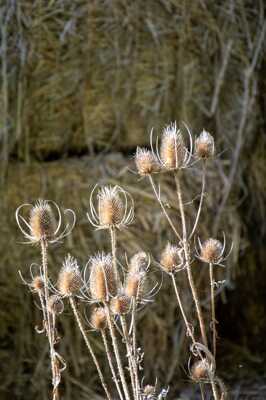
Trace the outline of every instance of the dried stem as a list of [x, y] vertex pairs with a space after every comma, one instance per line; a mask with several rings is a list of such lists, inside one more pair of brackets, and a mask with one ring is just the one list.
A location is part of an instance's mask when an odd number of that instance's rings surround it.
[[120, 281], [120, 278], [118, 273], [117, 260], [116, 254], [117, 250], [117, 244], [115, 227], [110, 227], [111, 244], [112, 254], [112, 261], [114, 272], [115, 272], [116, 280], [119, 284]]
[[113, 323], [110, 313], [110, 310], [107, 304], [105, 302], [105, 306], [108, 324], [109, 329], [112, 340], [112, 343], [115, 356], [122, 384], [124, 393], [126, 398], [126, 400], [130, 400], [130, 397], [128, 388], [126, 380], [120, 355], [117, 340]]
[[123, 400], [123, 396], [116, 374], [113, 363], [109, 346], [107, 339], [106, 334], [104, 330], [101, 330], [101, 334], [105, 349], [106, 354], [109, 364], [112, 375], [113, 380], [115, 383], [120, 399], [121, 400]]
[[98, 361], [87, 336], [81, 319], [78, 312], [75, 301], [73, 297], [70, 297], [69, 299], [71, 307], [72, 307], [73, 313], [79, 328], [84, 340], [90, 354], [96, 367], [101, 383], [102, 386], [105, 392], [108, 399], [109, 400], [111, 400], [111, 396], [108, 389], [102, 372]]
[[196, 230], [200, 216], [202, 208], [203, 201], [205, 192], [206, 182], [206, 161], [203, 161], [202, 176], [202, 188], [200, 197], [200, 201], [194, 225], [188, 239], [189, 240], [192, 238]]
[[214, 283], [215, 285], [213, 274], [213, 264], [211, 263], [210, 262], [209, 267], [210, 284], [211, 292], [211, 321], [212, 319], [211, 326], [212, 330], [213, 348], [213, 353], [214, 359], [216, 356], [216, 339], [217, 335], [216, 330], [216, 326], [215, 307], [215, 302]]

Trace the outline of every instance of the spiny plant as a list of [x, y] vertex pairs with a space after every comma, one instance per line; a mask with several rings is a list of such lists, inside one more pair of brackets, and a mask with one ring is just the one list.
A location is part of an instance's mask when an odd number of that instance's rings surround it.
[[[137, 252], [131, 259], [119, 260], [117, 254], [117, 231], [128, 228], [134, 218], [134, 203], [130, 194], [119, 186], [95, 186], [90, 195], [88, 220], [96, 230], [103, 229], [109, 233], [110, 241], [110, 253], [99, 252], [91, 256], [84, 268], [80, 268], [77, 260], [70, 255], [67, 255], [59, 272], [57, 281], [54, 285], [48, 275], [48, 263], [47, 254], [49, 246], [53, 243], [59, 242], [71, 232], [75, 223], [75, 214], [71, 209], [64, 212], [72, 216], [72, 222], [67, 224], [62, 231], [62, 213], [57, 204], [51, 201], [39, 200], [34, 206], [27, 204], [17, 208], [16, 217], [19, 227], [27, 240], [40, 246], [42, 262], [40, 266], [32, 264], [30, 268], [31, 278], [30, 283], [20, 274], [23, 281], [39, 298], [43, 319], [43, 327], [39, 331], [47, 336], [50, 352], [52, 383], [52, 400], [60, 400], [59, 385], [62, 371], [66, 368], [66, 362], [56, 349], [58, 340], [56, 326], [57, 318], [64, 310], [64, 303], [69, 302], [73, 315], [98, 374], [100, 383], [108, 400], [119, 397], [120, 400], [161, 400], [167, 396], [168, 388], [158, 388], [156, 384], [143, 385], [145, 375], [142, 366], [144, 354], [138, 342], [138, 313], [141, 308], [152, 301], [162, 286], [162, 281], [150, 287], [148, 278], [151, 263], [169, 276], [190, 343], [187, 353], [190, 379], [199, 384], [202, 399], [205, 399], [205, 386], [210, 385], [214, 400], [225, 399], [227, 393], [224, 384], [217, 374], [216, 365], [216, 342], [217, 336], [215, 307], [216, 285], [214, 274], [214, 266], [223, 266], [231, 250], [225, 255], [227, 241], [210, 238], [202, 242], [196, 235], [206, 189], [206, 173], [210, 160], [214, 157], [215, 149], [214, 139], [210, 133], [203, 131], [194, 142], [187, 126], [189, 149], [181, 129], [177, 129], [176, 123], [172, 123], [163, 130], [161, 137], [154, 140], [152, 131], [150, 137], [151, 149], [137, 148], [135, 158], [137, 172], [140, 176], [149, 180], [154, 194], [174, 236], [174, 240], [165, 244], [158, 259], [142, 251]], [[192, 222], [186, 216], [183, 197], [183, 174], [193, 165], [198, 166], [202, 165], [202, 183], [198, 209]], [[210, 316], [208, 325], [203, 315], [201, 301], [194, 278], [192, 264], [196, 258], [209, 266]], [[176, 187], [178, 210], [181, 222], [178, 226], [170, 215], [154, 177], [162, 173], [171, 174]], [[190, 321], [184, 306], [184, 299], [175, 276], [183, 271], [186, 275], [197, 318], [197, 327]], [[113, 386], [109, 388], [101, 365], [93, 348], [88, 327], [100, 336], [113, 381]], [[90, 317], [86, 312], [83, 317], [79, 305], [83, 302], [90, 310]], [[28, 221], [23, 214], [22, 209], [30, 207]]]

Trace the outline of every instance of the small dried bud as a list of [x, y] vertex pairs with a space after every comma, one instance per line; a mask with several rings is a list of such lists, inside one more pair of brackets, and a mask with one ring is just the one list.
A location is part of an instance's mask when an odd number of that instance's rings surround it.
[[149, 258], [147, 254], [145, 252], [141, 251], [137, 253], [131, 258], [129, 265], [129, 273], [142, 272], [146, 271], [146, 269], [149, 263]]
[[100, 331], [105, 329], [107, 325], [107, 319], [105, 309], [102, 307], [97, 307], [96, 309], [95, 307], [92, 313], [90, 321], [91, 324], [94, 329]]
[[62, 301], [60, 297], [56, 295], [53, 295], [49, 297], [48, 302], [48, 311], [52, 314], [58, 315], [62, 313], [64, 309], [64, 306]]
[[209, 133], [207, 131], [203, 130], [199, 136], [195, 141], [195, 153], [198, 158], [207, 159], [214, 156], [215, 149], [213, 136]]
[[124, 208], [122, 199], [119, 195], [119, 191], [117, 187], [103, 187], [100, 191], [98, 195], [98, 209], [99, 221], [101, 226], [110, 226], [119, 225], [123, 219], [124, 213]]
[[79, 291], [82, 286], [82, 281], [80, 271], [76, 260], [70, 255], [68, 255], [65, 260], [59, 274], [58, 281], [58, 289], [62, 296], [71, 296], [75, 294]]
[[155, 387], [151, 385], [146, 385], [143, 390], [144, 397], [145, 396], [147, 396], [149, 399], [149, 396], [153, 396], [155, 393]]
[[37, 277], [34, 277], [33, 282], [32, 280], [31, 287], [32, 287], [34, 291], [41, 293], [43, 292], [44, 288], [44, 283], [43, 279], [39, 276], [35, 276]]
[[191, 371], [191, 378], [195, 381], [197, 382], [203, 380], [208, 379], [208, 376], [211, 371], [210, 365], [207, 359], [203, 359], [196, 362], [194, 364]]
[[127, 296], [123, 294], [121, 294], [113, 298], [112, 299], [110, 304], [111, 308], [111, 311], [115, 314], [119, 315], [123, 315], [127, 313], [129, 311], [130, 305], [130, 298]]
[[30, 213], [30, 218], [29, 223], [31, 230], [31, 234], [35, 241], [40, 241], [40, 240], [52, 238], [55, 232], [55, 218], [52, 210], [50, 206], [47, 201], [43, 200], [39, 200], [36, 204], [32, 209]]
[[181, 249], [176, 246], [169, 243], [168, 243], [165, 248], [161, 255], [160, 264], [164, 270], [168, 273], [173, 273], [182, 262], [181, 253]]
[[115, 273], [113, 267], [112, 260], [112, 256], [109, 254], [99, 253], [97, 256], [91, 257], [90, 261], [91, 265], [90, 280], [90, 290], [93, 300], [100, 301], [104, 301], [108, 300], [110, 295], [115, 297], [117, 290], [117, 283]]
[[176, 124], [174, 123], [166, 127], [163, 132], [162, 136], [160, 152], [160, 158], [163, 164], [164, 168], [168, 170], [180, 168], [183, 164], [185, 160], [186, 156], [186, 149], [182, 135], [177, 131]]
[[223, 248], [222, 243], [218, 240], [211, 238], [207, 240], [206, 240], [201, 247], [201, 252], [200, 256], [201, 260], [207, 263], [217, 263], [219, 260], [222, 254]]
[[159, 172], [160, 168], [160, 167], [159, 163], [157, 159], [151, 151], [145, 148], [141, 148], [137, 147], [135, 158], [135, 162], [138, 172], [141, 176], [149, 175], [153, 173]]
[[126, 282], [124, 290], [125, 290], [125, 294], [129, 297], [133, 297], [135, 298], [141, 294], [141, 288], [143, 281], [143, 276], [141, 273], [137, 272], [133, 273], [129, 273], [127, 276]]

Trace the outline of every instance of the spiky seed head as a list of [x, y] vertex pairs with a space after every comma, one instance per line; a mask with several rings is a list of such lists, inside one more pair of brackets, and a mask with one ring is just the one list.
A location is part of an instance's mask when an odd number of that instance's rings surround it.
[[185, 159], [186, 153], [186, 149], [183, 138], [181, 133], [177, 131], [176, 123], [172, 123], [163, 130], [161, 142], [160, 153], [160, 158], [163, 164], [164, 168], [168, 170], [180, 168], [183, 164]]
[[132, 272], [134, 273], [129, 273], [127, 276], [125, 286], [124, 288], [125, 292], [126, 295], [131, 298], [131, 297], [135, 298], [141, 294], [143, 282], [144, 277], [142, 276], [144, 275], [139, 272]]
[[91, 269], [90, 270], [90, 277], [89, 281], [90, 285], [90, 291], [92, 299], [98, 301], [107, 301], [110, 295], [115, 297], [117, 290], [117, 284], [116, 277], [112, 262], [112, 258], [111, 254], [100, 253], [90, 258]]
[[31, 230], [31, 234], [35, 241], [38, 241], [52, 238], [54, 234], [55, 230], [55, 218], [51, 207], [46, 200], [38, 200], [31, 210], [29, 222]]
[[211, 238], [207, 240], [202, 244], [201, 249], [200, 257], [204, 262], [209, 263], [217, 263], [221, 256], [223, 247], [222, 243], [218, 240]]
[[42, 276], [38, 276], [34, 277], [32, 281], [31, 286], [33, 290], [33, 291], [37, 292], [41, 294], [43, 292], [44, 288], [44, 282], [42, 278], [40, 277]]
[[110, 304], [111, 310], [114, 314], [119, 315], [123, 315], [127, 313], [129, 311], [131, 302], [129, 297], [124, 294], [120, 294], [113, 298], [112, 297]]
[[119, 194], [119, 190], [117, 186], [111, 187], [106, 186], [101, 189], [98, 194], [98, 209], [99, 221], [101, 226], [110, 226], [119, 225], [123, 219], [124, 213], [124, 207], [123, 202]]
[[208, 379], [208, 376], [211, 371], [210, 365], [207, 359], [204, 359], [196, 361], [192, 367], [191, 372], [191, 378], [195, 381], [197, 382], [203, 380]]
[[58, 289], [61, 295], [64, 296], [70, 296], [75, 295], [79, 291], [82, 286], [82, 281], [79, 267], [76, 260], [70, 255], [68, 255], [65, 260], [61, 269], [59, 273], [58, 282]]
[[136, 153], [135, 156], [135, 162], [137, 169], [138, 173], [142, 176], [149, 175], [153, 173], [159, 172], [160, 168], [159, 162], [158, 161], [154, 154], [149, 150], [145, 148], [143, 148], [137, 147]]
[[146, 385], [143, 390], [143, 393], [144, 395], [150, 397], [148, 396], [153, 396], [155, 393], [155, 387], [151, 385]]
[[182, 263], [182, 260], [180, 254], [181, 250], [175, 245], [170, 244], [172, 243], [168, 243], [163, 251], [161, 255], [160, 264], [163, 269], [168, 273], [172, 273], [175, 272], [176, 268]]
[[58, 315], [62, 313], [64, 309], [64, 305], [60, 297], [56, 295], [51, 295], [48, 300], [48, 311], [52, 314]]
[[129, 273], [142, 272], [144, 272], [146, 269], [148, 265], [149, 261], [148, 255], [145, 252], [141, 251], [132, 256], [129, 265]]
[[105, 309], [102, 307], [95, 307], [91, 315], [90, 322], [93, 328], [96, 330], [100, 331], [105, 329], [107, 325], [107, 318]]
[[195, 141], [195, 153], [198, 158], [207, 159], [214, 156], [215, 149], [213, 136], [208, 132], [204, 130], [203, 130], [196, 140]]

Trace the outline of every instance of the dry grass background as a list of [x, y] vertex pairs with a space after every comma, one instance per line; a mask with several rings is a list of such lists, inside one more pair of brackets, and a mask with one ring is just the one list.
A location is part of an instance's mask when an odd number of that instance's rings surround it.
[[[263, 373], [265, 322], [264, 310], [265, 274], [263, 241], [265, 237], [265, 103], [265, 9], [262, 1], [199, 1], [151, 0], [77, 1], [57, 0], [47, 1], [7, 0], [0, 5], [1, 51], [0, 131], [1, 135], [0, 272], [0, 388], [1, 398], [28, 399], [47, 399], [47, 352], [42, 338], [35, 333], [33, 327], [39, 320], [38, 312], [33, 305], [33, 299], [21, 284], [17, 272], [18, 268], [26, 270], [29, 263], [40, 260], [37, 249], [19, 244], [21, 237], [15, 225], [14, 212], [18, 205], [41, 197], [55, 200], [63, 206], [73, 208], [78, 217], [77, 228], [64, 245], [53, 249], [50, 261], [52, 270], [57, 271], [66, 252], [70, 251], [84, 264], [90, 254], [100, 248], [109, 248], [104, 233], [93, 232], [85, 217], [90, 189], [97, 181], [113, 183], [118, 182], [130, 191], [136, 203], [136, 220], [133, 227], [120, 235], [120, 255], [126, 250], [130, 255], [141, 247], [156, 256], [169, 235], [168, 229], [145, 181], [140, 181], [130, 170], [135, 146], [147, 143], [149, 129], [154, 126], [157, 131], [170, 120], [187, 121], [195, 135], [204, 127], [214, 134], [219, 151], [226, 150], [214, 162], [208, 174], [208, 194], [200, 232], [204, 236], [224, 229], [235, 245], [226, 274], [228, 282], [219, 309], [221, 335], [232, 339], [219, 348], [221, 373], [227, 381], [246, 379]], [[166, 281], [155, 304], [141, 314], [140, 321], [147, 379], [158, 377], [160, 384], [171, 384], [171, 397], [176, 398], [175, 390], [187, 384], [184, 353], [184, 332]], [[64, 400], [97, 398], [98, 389], [96, 375], [88, 368], [82, 342], [67, 312], [61, 323], [61, 352], [70, 363], [64, 375]], [[186, 199], [192, 200], [200, 191], [199, 173], [193, 168], [186, 177]], [[175, 195], [168, 180], [165, 176], [160, 184], [175, 212]], [[249, 398], [253, 389], [241, 389], [239, 397], [237, 382], [232, 398]], [[197, 199], [186, 208], [190, 216], [197, 205]], [[203, 271], [195, 269], [199, 282], [203, 279]], [[258, 388], [254, 399], [265, 398]], [[95, 335], [95, 344], [100, 355], [101, 349]]]

